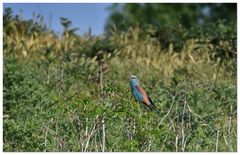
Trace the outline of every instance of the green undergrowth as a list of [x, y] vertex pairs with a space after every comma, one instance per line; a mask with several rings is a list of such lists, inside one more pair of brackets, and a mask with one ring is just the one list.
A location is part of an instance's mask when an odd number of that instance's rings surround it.
[[[227, 152], [237, 152], [237, 113], [236, 54], [233, 50], [235, 45], [230, 46], [230, 42], [220, 40], [217, 46], [210, 43], [200, 44], [197, 38], [186, 40], [181, 51], [175, 51], [173, 43], [163, 48], [161, 42], [147, 33], [156, 33], [151, 28], [144, 30], [138, 27], [131, 27], [125, 32], [115, 30], [108, 36], [92, 36], [88, 34], [81, 36], [74, 34], [74, 29], [68, 29], [59, 37], [35, 23], [35, 29], [29, 29], [29, 25], [32, 26], [31, 21], [27, 22], [5, 15], [4, 25], [3, 78], [3, 113], [5, 117], [3, 121], [3, 148], [4, 152], [44, 151], [101, 152], [176, 152], [212, 152], [216, 151]], [[129, 75], [136, 75], [140, 81], [140, 85], [144, 88], [160, 111], [159, 115], [149, 111], [134, 100], [129, 87]], [[103, 69], [100, 71], [99, 59], [104, 60]], [[102, 84], [99, 79], [101, 72], [103, 76]], [[100, 84], [104, 85], [102, 91]], [[224, 53], [217, 53], [219, 50]]]

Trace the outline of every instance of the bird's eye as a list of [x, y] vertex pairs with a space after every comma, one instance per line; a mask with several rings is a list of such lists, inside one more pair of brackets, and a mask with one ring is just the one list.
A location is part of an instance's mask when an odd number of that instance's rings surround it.
[[131, 79], [136, 79], [136, 77], [134, 76], [132, 76]]

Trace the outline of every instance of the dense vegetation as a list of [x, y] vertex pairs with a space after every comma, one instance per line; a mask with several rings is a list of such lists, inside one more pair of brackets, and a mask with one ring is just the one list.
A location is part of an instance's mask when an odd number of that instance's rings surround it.
[[[3, 127], [3, 151], [149, 151], [153, 152], [170, 151], [237, 151], [237, 97], [236, 72], [237, 68], [236, 35], [236, 21], [229, 22], [219, 21], [203, 27], [188, 29], [177, 27], [169, 27], [169, 31], [160, 31], [158, 27], [151, 25], [146, 27], [136, 26], [130, 26], [123, 31], [115, 27], [109, 28], [106, 35], [98, 36], [92, 36], [89, 32], [82, 36], [75, 34], [76, 29], [71, 26], [71, 21], [65, 18], [60, 18], [64, 31], [61, 36], [56, 36], [53, 31], [44, 26], [43, 17], [37, 16], [30, 20], [25, 20], [17, 15], [13, 15], [11, 9], [7, 8], [4, 12], [3, 20], [4, 28], [3, 33], [4, 61], [3, 110], [4, 114]], [[160, 112], [160, 116], [148, 111], [143, 107], [136, 103], [130, 91], [129, 78], [131, 74], [137, 75], [143, 87], [152, 98]], [[191, 38], [164, 42], [163, 37], [175, 39], [182, 34], [194, 34]], [[199, 33], [192, 31], [197, 29]], [[181, 48], [177, 48], [179, 43]]]

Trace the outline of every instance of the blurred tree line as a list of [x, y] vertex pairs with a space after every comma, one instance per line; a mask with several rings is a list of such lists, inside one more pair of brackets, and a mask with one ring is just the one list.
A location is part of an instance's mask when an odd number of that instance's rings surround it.
[[[147, 32], [142, 36], [149, 35], [159, 40], [163, 47], [164, 48], [168, 48], [170, 44], [174, 49], [177, 52], [181, 51], [187, 40], [194, 39], [204, 45], [210, 45], [214, 47], [215, 51], [214, 50], [215, 56], [222, 58], [229, 58], [236, 57], [237, 43], [237, 7], [236, 3], [210, 3], [174, 4], [166, 3], [162, 4], [150, 3], [145, 4], [141, 3], [129, 3], [125, 4], [122, 3], [118, 4], [114, 4], [108, 8], [110, 15], [105, 27], [106, 34], [110, 34], [114, 30], [126, 31], [130, 27], [140, 27]], [[223, 50], [222, 46], [227, 41], [231, 47], [227, 50]], [[154, 30], [149, 32], [149, 28]]]
[[227, 22], [236, 21], [237, 15], [237, 5], [234, 3], [228, 3], [224, 4], [216, 3], [211, 3], [206, 4], [202, 3], [198, 4], [197, 3], [189, 4], [170, 4], [166, 3], [162, 4], [150, 3], [148, 4], [136, 3], [118, 4], [114, 4], [109, 8], [110, 14], [106, 27], [106, 30], [108, 30], [108, 27], [114, 24], [117, 28], [124, 30], [131, 26], [145, 26], [150, 24], [156, 26], [167, 27], [180, 24], [185, 28], [190, 28], [194, 26], [199, 25], [203, 26], [211, 22], [216, 22], [219, 20], [224, 20]]

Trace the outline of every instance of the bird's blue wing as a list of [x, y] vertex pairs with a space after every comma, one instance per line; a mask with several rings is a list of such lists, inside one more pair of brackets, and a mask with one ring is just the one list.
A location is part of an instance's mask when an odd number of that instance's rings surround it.
[[136, 94], [132, 88], [131, 87], [131, 92], [134, 97], [135, 100], [138, 101], [137, 95]]

